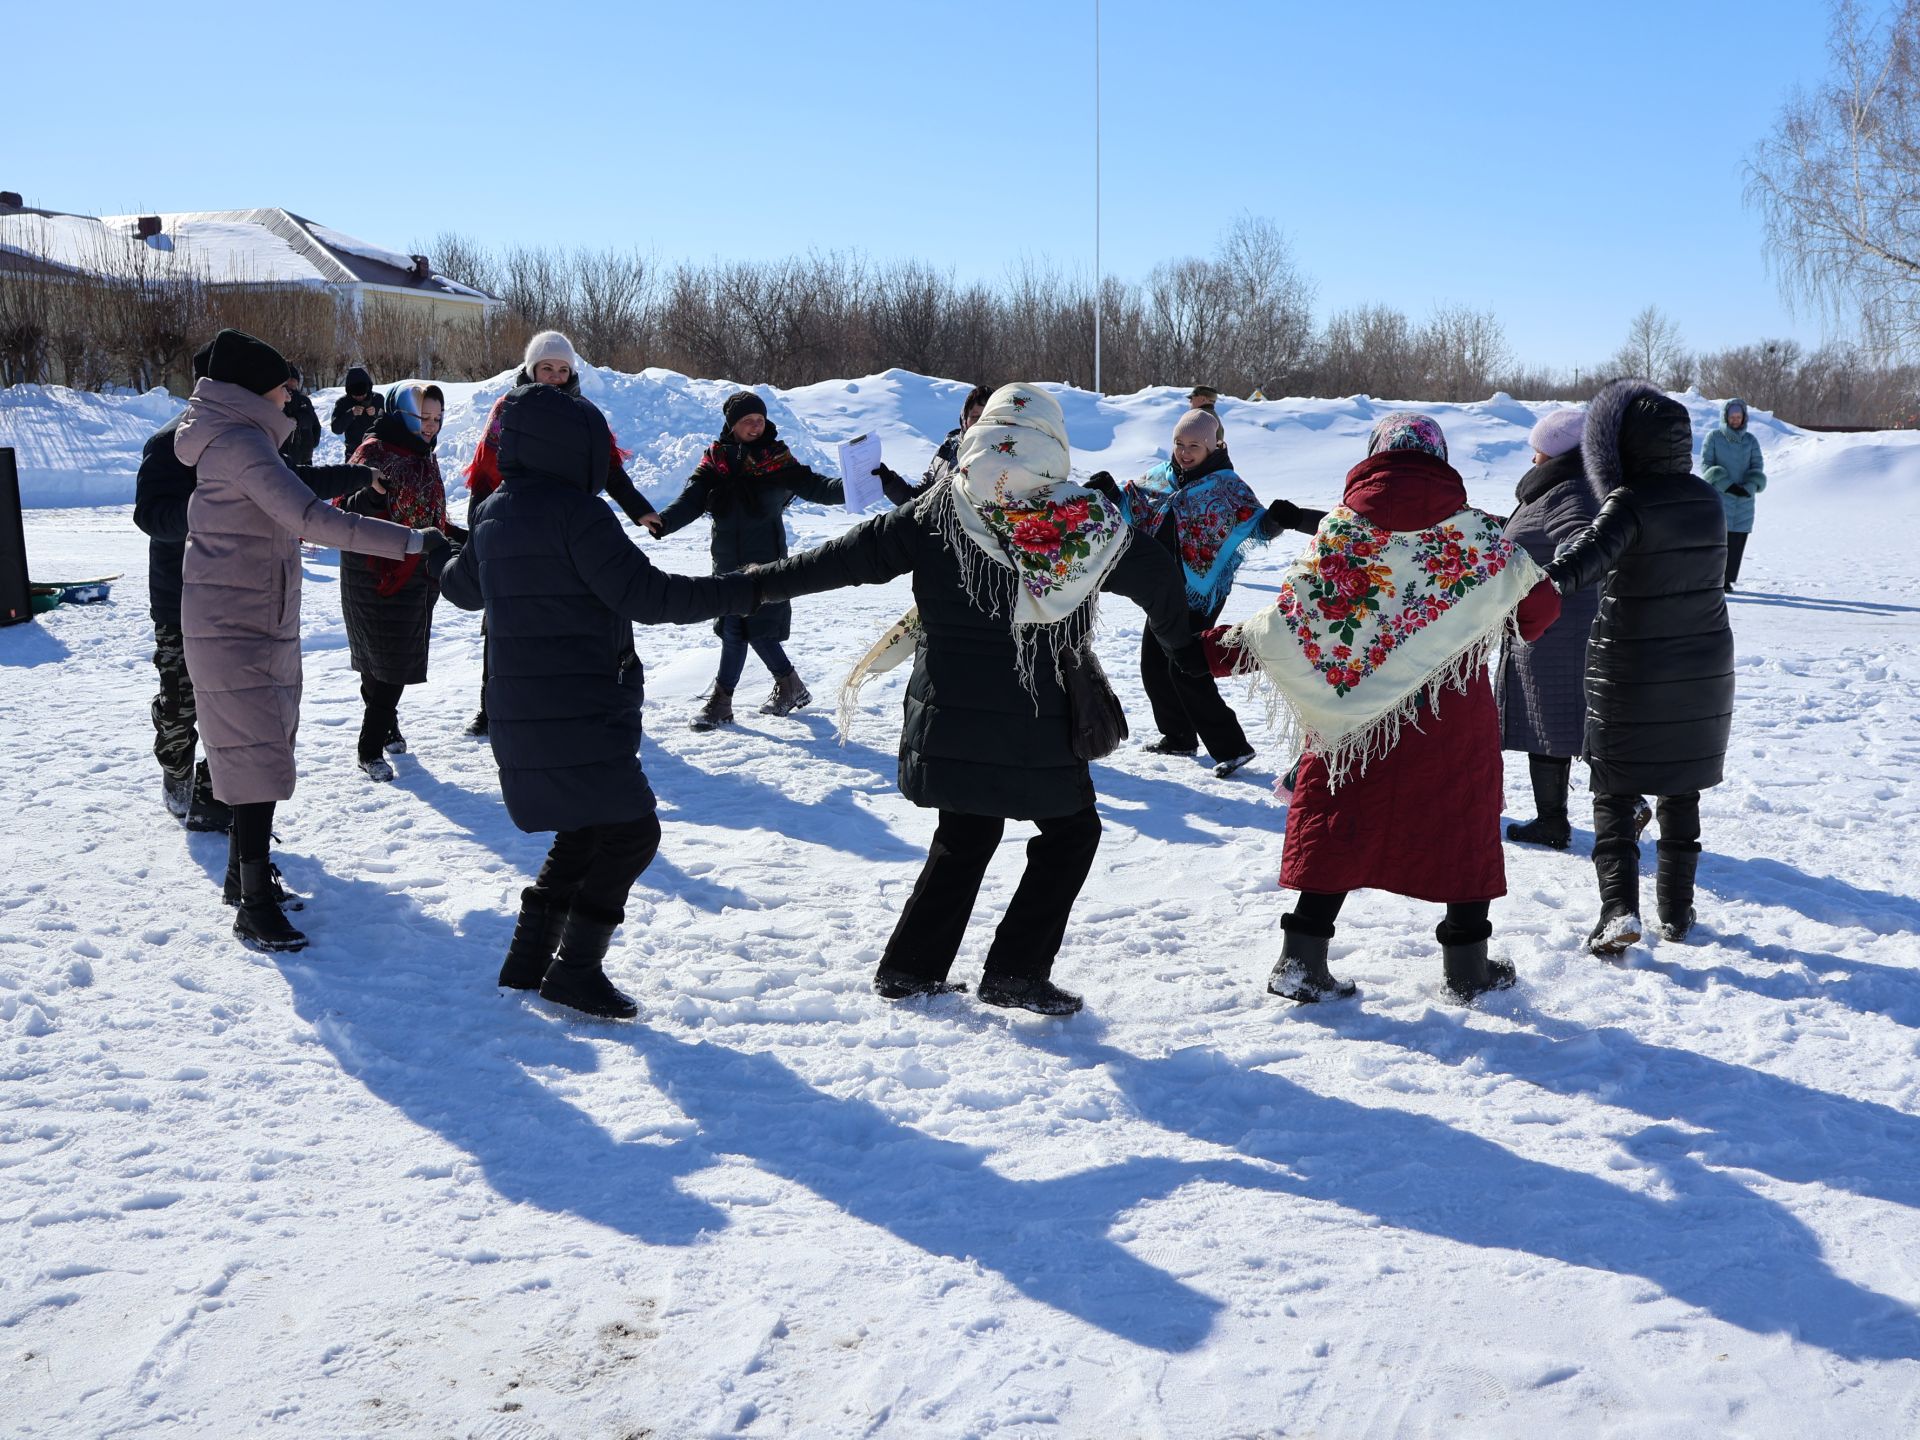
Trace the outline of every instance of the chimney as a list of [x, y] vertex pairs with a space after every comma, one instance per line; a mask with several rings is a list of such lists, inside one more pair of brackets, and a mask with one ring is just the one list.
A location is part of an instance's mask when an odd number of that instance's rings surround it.
[[410, 276], [415, 282], [424, 282], [430, 279], [433, 274], [428, 256], [415, 254], [410, 257], [411, 261]]
[[159, 216], [148, 215], [139, 217], [136, 224], [136, 238], [143, 241], [152, 239], [161, 235], [163, 231], [162, 221]]
[[17, 209], [24, 208], [22, 195], [18, 192], [8, 191], [0, 191], [0, 205]]

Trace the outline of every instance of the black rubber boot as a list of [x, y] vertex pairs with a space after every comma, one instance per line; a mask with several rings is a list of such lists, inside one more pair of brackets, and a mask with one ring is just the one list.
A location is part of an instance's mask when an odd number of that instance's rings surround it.
[[1329, 939], [1292, 930], [1284, 930], [1282, 955], [1273, 968], [1267, 983], [1269, 993], [1303, 1004], [1349, 998], [1358, 992], [1356, 984], [1334, 978], [1328, 968]]
[[989, 974], [982, 975], [978, 995], [982, 1003], [1002, 1008], [1020, 1008], [1044, 1015], [1063, 1016], [1077, 1013], [1083, 1006], [1082, 997], [1056, 987], [1049, 979]]
[[602, 967], [612, 936], [623, 917], [607, 917], [587, 912], [577, 906], [568, 912], [555, 961], [547, 970], [538, 991], [541, 998], [598, 1018], [631, 1019], [638, 1015], [638, 1003], [612, 985]]
[[1601, 900], [1601, 914], [1588, 939], [1588, 948], [1595, 955], [1608, 958], [1620, 955], [1641, 938], [1642, 929], [1639, 912], [1638, 848], [1625, 853], [1614, 851], [1596, 854], [1594, 859]]
[[308, 939], [287, 921], [278, 902], [273, 897], [275, 885], [269, 860], [239, 862], [238, 870], [241, 894], [233, 929], [234, 935], [250, 948], [271, 952], [292, 952], [305, 949]]
[[1571, 839], [1571, 828], [1568, 812], [1568, 800], [1571, 760], [1529, 754], [1529, 774], [1536, 810], [1536, 818], [1528, 822], [1509, 825], [1505, 833], [1510, 840], [1560, 850], [1568, 850]]
[[1462, 1003], [1469, 1003], [1481, 994], [1511, 987], [1517, 979], [1514, 966], [1508, 962], [1488, 958], [1489, 942], [1485, 939], [1465, 944], [1441, 944], [1446, 988], [1451, 996]]
[[549, 892], [531, 886], [522, 891], [522, 903], [512, 938], [497, 981], [500, 987], [530, 991], [539, 989], [560, 945], [570, 908]]
[[872, 984], [875, 993], [885, 999], [896, 1000], [917, 997], [967, 992], [966, 982], [956, 982], [917, 975], [907, 971], [883, 966], [875, 972]]
[[1663, 840], [1657, 846], [1656, 897], [1660, 936], [1666, 941], [1680, 942], [1686, 940], [1696, 919], [1694, 903], [1695, 879], [1701, 846], [1696, 842]]

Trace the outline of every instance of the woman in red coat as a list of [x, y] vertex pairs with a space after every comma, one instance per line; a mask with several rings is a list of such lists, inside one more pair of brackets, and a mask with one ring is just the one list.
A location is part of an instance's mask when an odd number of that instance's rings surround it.
[[1353, 889], [1378, 888], [1448, 906], [1438, 930], [1448, 988], [1461, 1001], [1513, 983], [1513, 966], [1488, 959], [1489, 903], [1506, 892], [1499, 828], [1503, 782], [1498, 714], [1487, 671], [1489, 651], [1509, 631], [1531, 642], [1559, 615], [1559, 597], [1527, 554], [1504, 540], [1498, 521], [1467, 505], [1464, 482], [1447, 461], [1444, 435], [1431, 417], [1402, 411], [1382, 418], [1369, 438], [1368, 457], [1348, 474], [1342, 505], [1328, 514], [1304, 555], [1287, 571], [1276, 606], [1224, 635], [1222, 643], [1253, 659], [1278, 689], [1306, 748], [1287, 819], [1281, 885], [1301, 892], [1293, 912], [1283, 917], [1284, 947], [1268, 985], [1273, 993], [1305, 1003], [1354, 993], [1327, 971], [1327, 951], [1341, 905]]

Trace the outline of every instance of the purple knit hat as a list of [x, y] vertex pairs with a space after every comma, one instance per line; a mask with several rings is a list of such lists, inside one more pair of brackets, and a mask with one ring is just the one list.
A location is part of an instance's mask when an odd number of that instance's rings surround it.
[[1554, 458], [1581, 446], [1586, 417], [1584, 409], [1576, 406], [1553, 410], [1540, 418], [1530, 431], [1529, 442], [1533, 451]]
[[1440, 426], [1430, 417], [1420, 413], [1401, 411], [1382, 416], [1370, 433], [1367, 450], [1369, 456], [1385, 451], [1415, 450], [1430, 454], [1445, 461], [1448, 457], [1446, 442]]

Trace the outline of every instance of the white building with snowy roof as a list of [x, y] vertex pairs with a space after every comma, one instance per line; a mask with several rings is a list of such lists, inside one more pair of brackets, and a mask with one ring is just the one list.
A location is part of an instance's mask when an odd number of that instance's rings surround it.
[[500, 300], [434, 272], [428, 256], [407, 254], [373, 244], [280, 208], [183, 212], [143, 215], [90, 216], [26, 207], [17, 194], [0, 191], [0, 273], [121, 279], [137, 276], [190, 275], [206, 284], [222, 286], [326, 289], [359, 318], [372, 298], [422, 312], [435, 324], [482, 319]]

